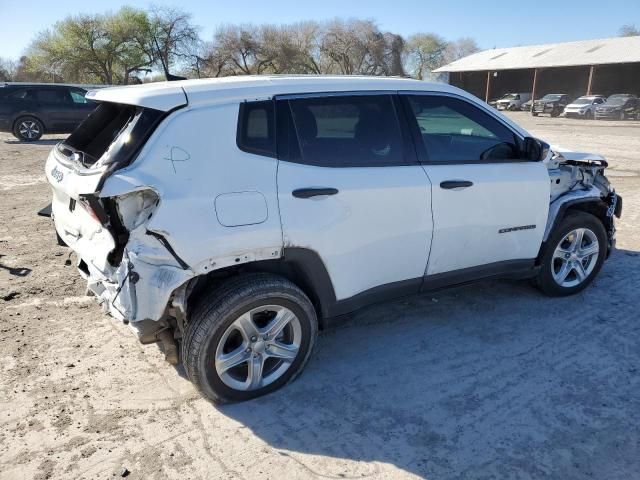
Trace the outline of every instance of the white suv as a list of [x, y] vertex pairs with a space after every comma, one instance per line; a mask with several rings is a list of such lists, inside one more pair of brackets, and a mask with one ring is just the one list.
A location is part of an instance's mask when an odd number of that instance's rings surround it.
[[182, 361], [190, 379], [210, 398], [217, 401], [237, 401], [259, 396], [283, 386], [300, 372], [311, 354], [318, 330], [336, 318], [373, 302], [491, 277], [531, 278], [549, 295], [569, 295], [589, 285], [615, 242], [614, 215], [620, 216], [621, 203], [603, 173], [607, 163], [599, 156], [554, 150], [470, 94], [447, 85], [395, 78], [293, 76], [289, 77], [241, 77], [161, 83], [98, 90], [86, 94], [99, 108], [73, 133], [50, 152], [45, 171], [53, 190], [52, 212], [59, 240], [77, 252], [78, 268], [106, 312], [132, 326], [143, 343], [160, 342], [170, 363]]

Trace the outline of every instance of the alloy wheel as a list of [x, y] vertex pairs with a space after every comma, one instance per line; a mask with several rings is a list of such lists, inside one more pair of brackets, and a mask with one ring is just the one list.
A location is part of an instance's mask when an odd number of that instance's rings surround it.
[[249, 391], [265, 387], [283, 376], [297, 357], [302, 340], [302, 329], [300, 321], [296, 315], [286, 307], [275, 305], [265, 305], [251, 310], [238, 317], [225, 331], [218, 344], [215, 355], [215, 370], [224, 384], [236, 390]]
[[552, 257], [552, 274], [555, 281], [558, 285], [568, 288], [574, 287], [584, 282], [594, 269], [597, 263], [600, 246], [596, 234], [591, 230], [587, 228], [578, 228], [567, 233], [562, 239], [557, 246]]
[[32, 139], [38, 138], [40, 134], [40, 128], [36, 122], [32, 120], [24, 120], [19, 124], [18, 130], [20, 134], [23, 138]]

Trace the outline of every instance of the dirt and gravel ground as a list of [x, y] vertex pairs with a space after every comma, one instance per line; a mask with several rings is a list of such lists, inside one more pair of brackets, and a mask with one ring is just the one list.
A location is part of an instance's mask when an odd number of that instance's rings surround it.
[[360, 311], [350, 323], [322, 334], [315, 355], [300, 379], [268, 398], [219, 408], [200, 397], [180, 371], [168, 366], [157, 346], [141, 346], [124, 326], [103, 315], [92, 299], [84, 296], [84, 287], [65, 248], [56, 246], [49, 220], [34, 214], [48, 203], [49, 191], [43, 176], [44, 158], [55, 141], [51, 138], [32, 145], [17, 144], [11, 136], [0, 133], [0, 479], [101, 478], [120, 477], [125, 467], [133, 478], [447, 478], [559, 478], [629, 479], [640, 478], [640, 122], [586, 122], [528, 116], [522, 113], [512, 115], [535, 134], [561, 146], [602, 153], [611, 160], [610, 177], [624, 198], [624, 215], [619, 224], [618, 247], [591, 288], [574, 298], [548, 299], [524, 282], [489, 282], [433, 295], [417, 296]]

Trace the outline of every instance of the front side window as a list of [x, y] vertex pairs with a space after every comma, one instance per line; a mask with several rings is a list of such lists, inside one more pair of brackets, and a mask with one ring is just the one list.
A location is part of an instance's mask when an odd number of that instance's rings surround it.
[[467, 101], [445, 96], [431, 95], [405, 95], [411, 120], [416, 120], [414, 125], [419, 133], [419, 142], [424, 149], [423, 156], [426, 162], [441, 162], [476, 163], [513, 160], [520, 158], [517, 138], [512, 131], [500, 122]]
[[350, 96], [344, 95], [297, 99], [288, 101], [294, 128], [292, 134], [296, 135], [301, 162], [312, 165], [335, 167], [359, 167], [397, 165], [404, 164], [403, 141], [391, 95], [360, 95]]
[[244, 151], [255, 154], [272, 157], [276, 157], [275, 130], [275, 121], [274, 102], [270, 100], [266, 101], [248, 102], [240, 104], [237, 136], [236, 140], [239, 148]]

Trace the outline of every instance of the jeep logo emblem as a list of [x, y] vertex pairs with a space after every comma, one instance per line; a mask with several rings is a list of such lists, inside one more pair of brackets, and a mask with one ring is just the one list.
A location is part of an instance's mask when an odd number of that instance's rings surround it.
[[57, 165], [56, 167], [55, 165], [51, 172], [51, 175], [58, 183], [62, 181], [63, 177], [64, 176], [62, 172], [57, 169]]

